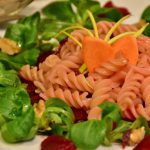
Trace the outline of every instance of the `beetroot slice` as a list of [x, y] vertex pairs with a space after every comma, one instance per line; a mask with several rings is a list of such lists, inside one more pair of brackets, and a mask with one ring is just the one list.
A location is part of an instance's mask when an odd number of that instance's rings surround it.
[[53, 136], [48, 136], [41, 144], [41, 150], [76, 150], [76, 147], [71, 140], [65, 139], [64, 137], [56, 135], [51, 135]]
[[132, 150], [150, 150], [150, 135], [147, 135], [134, 149]]
[[75, 122], [86, 121], [88, 116], [85, 110], [83, 109], [77, 109], [73, 107], [72, 106], [72, 110], [74, 114], [75, 118]]
[[33, 82], [26, 80], [21, 77], [20, 78], [21, 82], [27, 84], [27, 85], [26, 89], [30, 97], [31, 104], [33, 105], [34, 103], [38, 103], [40, 99], [43, 99], [38, 95], [40, 94], [35, 93], [35, 88], [36, 90], [35, 84], [34, 86]]
[[128, 145], [129, 145], [130, 136], [131, 132], [131, 130], [126, 131], [123, 135], [122, 142], [122, 147], [124, 148]]
[[37, 61], [36, 67], [37, 65], [38, 67], [39, 63], [41, 63], [50, 55], [54, 53], [55, 52], [50, 51], [46, 51], [48, 52], [41, 53], [38, 58]]

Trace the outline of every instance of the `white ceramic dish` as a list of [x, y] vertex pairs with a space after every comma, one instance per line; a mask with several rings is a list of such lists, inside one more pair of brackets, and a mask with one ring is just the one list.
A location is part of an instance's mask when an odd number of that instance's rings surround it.
[[[150, 1], [148, 0], [111, 0], [118, 6], [122, 6], [127, 7], [132, 14], [132, 16], [126, 21], [129, 23], [134, 23], [138, 21], [141, 15], [141, 14], [146, 6], [150, 5]], [[37, 137], [33, 140], [28, 142], [25, 142], [17, 144], [6, 144], [0, 137], [0, 150], [40, 150], [40, 144], [44, 137], [39, 136], [35, 136]], [[31, 4], [25, 9], [20, 13], [22, 14], [31, 14], [35, 11], [39, 10], [48, 3], [55, 0], [37, 0]], [[96, 150], [122, 150], [122, 148], [121, 146], [117, 144], [114, 144], [110, 147], [100, 147]], [[0, 27], [0, 35], [1, 37], [4, 33], [5, 29]], [[123, 150], [131, 150], [134, 148], [132, 147], [127, 147]], [[100, 0], [102, 4], [103, 5], [106, 1], [107, 0]]]

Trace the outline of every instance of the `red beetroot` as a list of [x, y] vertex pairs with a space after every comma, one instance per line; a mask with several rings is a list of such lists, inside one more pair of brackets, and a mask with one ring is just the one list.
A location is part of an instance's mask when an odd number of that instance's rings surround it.
[[53, 53], [52, 51], [48, 51], [46, 52], [45, 52], [39, 55], [37, 62], [37, 67], [38, 65], [38, 64], [43, 62], [47, 57]]
[[132, 150], [150, 150], [150, 135], [147, 135], [134, 149]]
[[64, 137], [56, 135], [54, 135], [47, 137], [41, 144], [41, 150], [76, 150], [76, 147], [71, 140], [65, 139]]
[[104, 5], [104, 7], [109, 8], [115, 8], [120, 12], [121, 12], [123, 16], [129, 15], [130, 13], [127, 8], [123, 7], [118, 7], [113, 4], [113, 2], [109, 1]]
[[122, 142], [122, 146], [124, 149], [126, 145], [127, 146], [129, 143], [130, 138], [131, 130], [126, 131], [123, 135]]
[[72, 110], [74, 114], [75, 118], [75, 122], [86, 121], [87, 119], [87, 114], [85, 110], [83, 109], [77, 109], [73, 107]]
[[28, 81], [20, 77], [22, 83], [28, 84], [27, 85], [27, 87], [26, 88], [29, 95], [30, 96], [31, 104], [38, 103], [41, 98], [39, 95], [40, 94], [35, 93], [35, 89], [36, 89], [35, 85], [32, 83], [34, 82]]

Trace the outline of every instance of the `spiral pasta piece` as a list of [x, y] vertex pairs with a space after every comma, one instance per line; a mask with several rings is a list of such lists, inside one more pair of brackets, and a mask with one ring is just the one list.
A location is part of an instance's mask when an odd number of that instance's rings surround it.
[[133, 104], [134, 104], [135, 99], [136, 101], [137, 95], [141, 94], [140, 93], [140, 89], [141, 83], [144, 78], [144, 76], [142, 74], [138, 73], [135, 72], [133, 68], [131, 68], [131, 69], [128, 73], [125, 80], [124, 85], [123, 85], [121, 90], [118, 96], [118, 97], [117, 101], [119, 105], [122, 109], [123, 110], [127, 109]]
[[137, 65], [139, 67], [144, 67], [142, 68], [149, 67], [150, 65], [150, 56], [148, 54], [142, 53], [139, 55], [139, 59]]
[[53, 82], [55, 78], [56, 79], [59, 73], [60, 74], [63, 72], [69, 73], [70, 72], [73, 70], [75, 70], [79, 68], [82, 63], [82, 61], [78, 56], [74, 55], [70, 56], [66, 59], [61, 59], [61, 61], [57, 64], [50, 70], [47, 72], [46, 73], [45, 77], [49, 80], [47, 81]]
[[143, 81], [141, 86], [142, 94], [145, 105], [145, 107], [146, 107], [150, 106], [150, 76], [146, 77]]
[[37, 67], [30, 68], [30, 66], [28, 65], [24, 65], [21, 69], [19, 73], [21, 76], [22, 77], [27, 80], [31, 81], [38, 80], [42, 82], [45, 82], [45, 78], [43, 72], [43, 70], [42, 69], [38, 70]]
[[44, 62], [39, 64], [39, 69], [41, 69], [45, 72], [47, 72], [48, 71], [58, 63], [62, 60], [58, 57], [59, 56], [52, 54], [54, 55], [49, 55], [45, 60]]
[[87, 98], [88, 94], [88, 92], [79, 93], [79, 91], [72, 91], [68, 89], [65, 89], [58, 87], [55, 89], [52, 85], [45, 93], [41, 93], [40, 95], [43, 99], [48, 100], [46, 99], [56, 97], [60, 98], [66, 102], [69, 106], [77, 108], [86, 108], [86, 110], [89, 106], [90, 98]]
[[61, 74], [58, 74], [58, 76], [56, 80], [53, 81], [55, 82], [53, 83], [58, 84], [64, 87], [74, 89], [74, 90], [85, 91], [92, 93], [93, 92], [94, 82], [92, 77], [88, 77], [86, 78], [83, 74], [75, 75], [75, 72], [71, 71], [73, 72], [68, 73], [68, 74], [65, 72], [61, 72]]
[[137, 104], [136, 106], [134, 105], [130, 106], [130, 109], [128, 109], [124, 111], [123, 110], [123, 115], [124, 117], [129, 119], [132, 120], [133, 120], [139, 116], [141, 116], [145, 118], [146, 120], [150, 120], [150, 110], [149, 112], [150, 107], [143, 108], [145, 107], [141, 104]]
[[[60, 51], [60, 55], [62, 59], [63, 58], [67, 56], [72, 55], [72, 53], [80, 53], [81, 51], [81, 47], [75, 43], [72, 39], [68, 38], [68, 40], [62, 47]], [[71, 35], [77, 40], [82, 43], [82, 42], [84, 38], [84, 37], [88, 36], [88, 35], [87, 31], [83, 30], [76, 30], [72, 32]]]
[[112, 81], [109, 79], [105, 79], [103, 80], [102, 80], [98, 83], [97, 84], [95, 87], [92, 97], [91, 103], [90, 104], [90, 108], [92, 108], [100, 104], [105, 101], [108, 101], [110, 99], [110, 95], [109, 93], [112, 89]]
[[145, 36], [140, 36], [137, 40], [138, 48], [140, 53], [145, 53], [150, 55], [150, 38]]
[[[114, 26], [115, 22], [101, 21], [97, 23], [97, 27], [100, 35], [102, 34], [106, 35], [110, 29]], [[136, 31], [139, 29], [137, 27], [133, 25], [123, 24], [119, 26], [118, 26], [116, 30], [114, 31], [113, 36], [115, 36], [122, 33], [130, 31]]]
[[123, 58], [115, 58], [115, 59], [108, 61], [103, 64], [99, 67], [95, 69], [94, 73], [92, 74], [91, 75], [96, 78], [108, 78], [113, 75], [113, 74], [117, 72], [127, 65], [128, 62], [127, 59]]
[[89, 110], [88, 115], [88, 120], [90, 120], [95, 119], [100, 120], [101, 118], [102, 111], [100, 107], [96, 106], [94, 107], [93, 108]]

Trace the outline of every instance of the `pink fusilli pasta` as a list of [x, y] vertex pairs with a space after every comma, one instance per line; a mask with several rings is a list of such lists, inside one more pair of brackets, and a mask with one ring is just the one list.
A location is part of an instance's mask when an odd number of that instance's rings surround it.
[[96, 68], [93, 74], [90, 75], [92, 76], [99, 79], [100, 78], [108, 78], [112, 76], [112, 75], [120, 70], [127, 65], [128, 62], [127, 59], [123, 58], [115, 58], [115, 59], [108, 61], [100, 66], [101, 67]]
[[92, 93], [93, 91], [94, 83], [93, 78], [89, 76], [89, 77], [86, 78], [83, 74], [76, 75], [73, 71], [67, 74], [66, 72], [62, 72], [60, 75], [59, 73], [57, 79], [54, 80], [54, 84], [55, 83], [64, 87], [76, 90], [82, 91], [86, 91]]
[[[110, 29], [114, 26], [115, 22], [101, 21], [97, 23], [97, 27], [99, 32], [99, 35], [103, 34], [106, 35]], [[138, 29], [136, 26], [127, 24], [123, 24], [119, 26], [118, 26], [116, 30], [114, 31], [113, 36], [115, 36], [122, 33], [130, 31], [137, 31]]]
[[60, 87], [56, 87], [56, 88], [52, 86], [48, 89], [47, 89], [45, 93], [41, 93], [40, 95], [43, 99], [47, 100], [45, 99], [56, 97], [61, 98], [63, 100], [69, 105], [76, 108], [86, 108], [86, 110], [89, 106], [90, 98], [87, 98], [88, 94], [88, 92], [84, 92], [80, 93], [80, 92], [76, 90], [77, 91], [72, 91], [69, 89], [64, 89]]

